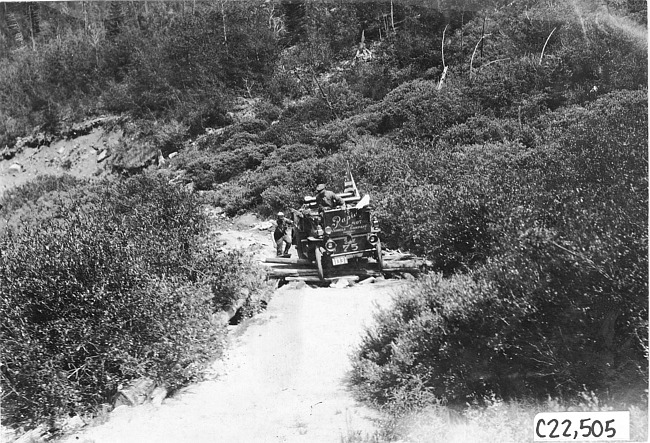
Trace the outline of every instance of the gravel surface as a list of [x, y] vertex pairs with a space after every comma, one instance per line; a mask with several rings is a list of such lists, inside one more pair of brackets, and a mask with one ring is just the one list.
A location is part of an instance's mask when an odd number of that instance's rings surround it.
[[215, 363], [211, 369], [212, 379], [186, 388], [157, 406], [150, 404], [134, 407], [121, 407], [111, 412], [108, 422], [67, 438], [68, 442], [340, 442], [355, 437], [371, 436], [377, 428], [378, 413], [356, 402], [346, 382], [350, 367], [349, 355], [361, 338], [364, 327], [372, 325], [372, 314], [376, 305], [387, 306], [400, 281], [388, 280], [372, 284], [341, 288], [315, 288], [295, 283], [284, 286], [276, 292], [264, 313], [232, 329], [226, 359]]

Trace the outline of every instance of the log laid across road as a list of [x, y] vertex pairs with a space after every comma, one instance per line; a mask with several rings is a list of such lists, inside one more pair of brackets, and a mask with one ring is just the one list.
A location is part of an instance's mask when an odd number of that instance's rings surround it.
[[293, 258], [271, 257], [264, 260], [265, 263], [280, 264], [300, 265], [311, 266], [312, 262], [307, 259]]
[[[360, 276], [378, 276], [385, 272], [402, 272], [414, 274], [418, 274], [424, 262], [415, 260], [403, 260], [405, 261], [384, 262], [383, 270], [380, 271], [375, 263], [368, 263], [368, 265], [358, 269], [344, 266], [330, 268], [326, 270], [327, 277], [339, 277], [352, 274]], [[301, 277], [318, 276], [318, 271], [312, 263], [309, 267], [301, 267], [285, 265], [270, 266], [266, 274], [271, 278]]]
[[[273, 257], [268, 257], [270, 258], [265, 258], [264, 262], [272, 264], [282, 264], [302, 266], [312, 266], [313, 262], [307, 259], [295, 258]], [[383, 258], [385, 263], [397, 261], [401, 263], [416, 261], [420, 261], [424, 263], [424, 260], [418, 259], [415, 255], [411, 254], [395, 253], [388, 253], [390, 254], [385, 254]]]
[[344, 275], [337, 277], [327, 277], [322, 280], [317, 276], [289, 277], [284, 278], [287, 281], [303, 281], [309, 283], [320, 283], [324, 281], [327, 282], [333, 282], [337, 280], [342, 279], [355, 282], [359, 281], [360, 277], [357, 275]]
[[[380, 276], [383, 272], [394, 273], [402, 273], [419, 274], [424, 267], [432, 265], [429, 261], [410, 254], [395, 252], [384, 253], [382, 270], [379, 269], [378, 265], [374, 259], [369, 259], [363, 263], [330, 267], [325, 271], [329, 280], [351, 275], [360, 276]], [[318, 273], [315, 263], [307, 259], [278, 257], [271, 257], [264, 260], [268, 268], [267, 274], [269, 278], [288, 279], [305, 279], [310, 281], [318, 279]]]

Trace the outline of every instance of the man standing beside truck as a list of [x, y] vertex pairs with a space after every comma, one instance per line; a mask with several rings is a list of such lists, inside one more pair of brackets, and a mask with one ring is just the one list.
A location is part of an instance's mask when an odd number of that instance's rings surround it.
[[283, 212], [278, 212], [276, 222], [276, 227], [273, 235], [276, 246], [277, 257], [282, 257], [286, 258], [290, 257], [289, 249], [290, 249], [292, 242], [292, 226], [294, 225], [293, 221], [285, 217]]

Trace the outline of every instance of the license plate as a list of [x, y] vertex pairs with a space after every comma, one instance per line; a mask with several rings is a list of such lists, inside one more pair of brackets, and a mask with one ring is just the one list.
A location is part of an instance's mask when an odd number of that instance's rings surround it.
[[333, 257], [332, 259], [332, 263], [334, 266], [338, 265], [347, 264], [348, 262], [348, 261], [347, 257]]

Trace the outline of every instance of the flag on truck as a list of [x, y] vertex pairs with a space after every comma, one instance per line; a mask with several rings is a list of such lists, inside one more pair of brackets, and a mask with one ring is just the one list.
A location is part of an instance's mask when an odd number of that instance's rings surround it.
[[347, 165], [347, 170], [346, 177], [344, 185], [344, 194], [352, 196], [357, 200], [361, 198], [357, 187], [351, 172], [350, 166], [348, 162]]

